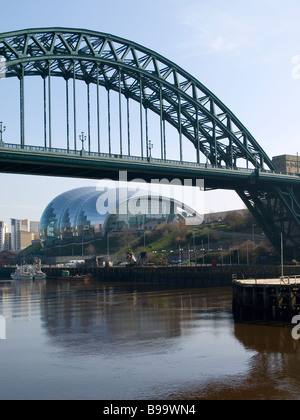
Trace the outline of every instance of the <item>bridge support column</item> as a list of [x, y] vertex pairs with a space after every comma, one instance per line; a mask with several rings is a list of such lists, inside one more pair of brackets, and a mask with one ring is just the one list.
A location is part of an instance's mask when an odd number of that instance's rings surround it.
[[120, 156], [124, 155], [123, 154], [123, 147], [122, 128], [122, 96], [121, 77], [121, 72], [119, 69], [119, 127], [120, 145]]
[[46, 149], [47, 145], [47, 110], [46, 93], [46, 77], [43, 77], [43, 90], [44, 108], [44, 146]]
[[51, 105], [51, 64], [49, 61], [49, 65], [48, 84], [48, 111], [49, 115], [48, 115], [49, 133], [49, 146], [50, 150], [52, 146], [52, 133], [51, 128], [52, 130], [51, 123], [51, 116], [52, 112]]
[[87, 101], [88, 119], [88, 151], [90, 154], [91, 150], [91, 120], [90, 103], [90, 85], [91, 84], [87, 83]]
[[24, 147], [25, 143], [25, 108], [24, 99], [25, 101], [24, 94], [24, 66], [22, 66], [22, 70], [20, 80], [20, 143], [22, 148]]
[[69, 154], [70, 146], [70, 133], [69, 116], [69, 86], [68, 79], [66, 79], [66, 112], [67, 134], [67, 151]]
[[130, 128], [130, 112], [129, 97], [127, 97], [127, 123], [128, 139], [128, 156], [131, 156], [131, 145]]
[[163, 160], [165, 159], [164, 152], [164, 144], [163, 127], [163, 99], [162, 90], [162, 86], [160, 86], [160, 127], [161, 145], [161, 160]]
[[143, 127], [143, 90], [142, 79], [140, 76], [140, 121], [141, 139], [141, 157], [144, 158], [144, 150]]
[[197, 107], [196, 109], [196, 127], [195, 131], [197, 144], [196, 145], [196, 149], [197, 157], [196, 155], [197, 163], [200, 164], [201, 162], [200, 152], [200, 148], [199, 127], [199, 111]]
[[74, 121], [74, 147], [75, 153], [77, 150], [77, 136], [76, 117], [76, 74], [75, 63], [74, 61], [73, 74], [73, 103]]
[[98, 144], [98, 152], [100, 155], [101, 151], [100, 134], [100, 102], [99, 85], [99, 68], [97, 65], [97, 126]]
[[149, 145], [150, 147], [149, 137], [148, 120], [148, 110], [146, 106], [145, 111], [145, 117], [146, 133], [146, 155], [148, 160], [149, 158], [149, 151], [151, 154], [150, 150]]
[[110, 91], [108, 87], [107, 92], [107, 99], [108, 119], [108, 132], [109, 150], [109, 156], [111, 156], [111, 114], [110, 97]]
[[167, 153], [166, 138], [166, 124], [164, 119], [163, 121], [163, 135], [164, 151], [164, 159], [166, 162], [167, 158]]
[[182, 136], [182, 127], [181, 110], [181, 97], [182, 96], [178, 95], [178, 113], [179, 131], [179, 144], [180, 158], [180, 162], [184, 161], [183, 160], [183, 153]]

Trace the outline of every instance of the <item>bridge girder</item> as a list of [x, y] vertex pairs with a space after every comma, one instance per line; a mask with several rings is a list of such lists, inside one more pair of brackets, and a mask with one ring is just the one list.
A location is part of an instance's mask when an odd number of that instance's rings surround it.
[[44, 78], [50, 75], [61, 77], [67, 80], [74, 78], [103, 86], [108, 90], [120, 91], [123, 95], [143, 104], [147, 108], [159, 115], [192, 142], [198, 153], [203, 153], [211, 164], [220, 165], [224, 164], [230, 168], [234, 168], [238, 159], [244, 159], [255, 167], [275, 170], [272, 162], [250, 133], [230, 110], [210, 91], [196, 79], [174, 63], [153, 51], [135, 43], [109, 34], [66, 28], [50, 28], [46, 29], [34, 29], [0, 34], [0, 55], [5, 59], [5, 64], [0, 71], [5, 72], [6, 77], [40, 76]]
[[[46, 28], [25, 30], [0, 34], [0, 58], [5, 59], [0, 64], [0, 77], [18, 77], [22, 91], [24, 76], [39, 76], [44, 79], [52, 77], [61, 77], [67, 80], [83, 80], [87, 85], [94, 84], [116, 92], [139, 103], [143, 107], [160, 116], [161, 125], [164, 120], [175, 127], [180, 135], [186, 137], [195, 147], [198, 163], [200, 163], [200, 153], [204, 154], [209, 162], [217, 168], [224, 167], [235, 170], [240, 159], [246, 162], [245, 166], [256, 168], [257, 174], [261, 170], [275, 171], [273, 163], [256, 140], [234, 114], [209, 90], [195, 78], [174, 63], [153, 51], [135, 43], [109, 34], [70, 28]], [[214, 188], [230, 188], [237, 192], [259, 223], [274, 246], [280, 250], [280, 233], [284, 232], [284, 239], [288, 255], [300, 255], [300, 223], [299, 190], [297, 183], [292, 185], [289, 177], [284, 181], [275, 178], [272, 186], [266, 185], [260, 177], [252, 177], [250, 183], [242, 184], [234, 180], [231, 187], [222, 176], [214, 182], [206, 175], [208, 186]], [[3, 171], [20, 173], [27, 170], [31, 173], [40, 173], [47, 169], [54, 175], [61, 171], [43, 163], [39, 166], [34, 163], [6, 162], [0, 159]], [[182, 162], [182, 149], [179, 156], [178, 173]], [[166, 158], [162, 150], [162, 160]], [[143, 171], [147, 174], [145, 167]]]

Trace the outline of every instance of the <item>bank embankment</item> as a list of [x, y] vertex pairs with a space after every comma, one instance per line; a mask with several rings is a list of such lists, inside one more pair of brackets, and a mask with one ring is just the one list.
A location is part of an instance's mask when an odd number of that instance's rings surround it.
[[[88, 275], [95, 280], [103, 282], [145, 282], [175, 285], [181, 284], [186, 286], [207, 287], [231, 286], [232, 282], [232, 276], [235, 275], [239, 279], [256, 278], [260, 279], [275, 278], [279, 278], [281, 274], [281, 267], [273, 266], [186, 266], [176, 266], [154, 267], [145, 266], [139, 267], [108, 267], [110, 268], [83, 266], [67, 268], [71, 276], [82, 275]], [[42, 269], [47, 275], [48, 278], [54, 279], [62, 276], [65, 269], [60, 267], [46, 267]], [[0, 279], [10, 279], [10, 274], [14, 271], [14, 267], [0, 267]], [[300, 267], [294, 266], [289, 266], [285, 268], [285, 275], [300, 275]]]
[[[166, 284], [180, 284], [188, 286], [207, 287], [211, 287], [230, 286], [232, 282], [232, 276], [235, 275], [240, 279], [255, 278], [279, 278], [281, 274], [281, 268], [274, 266], [179, 266], [157, 267], [112, 267], [108, 268], [98, 267], [85, 267], [71, 268], [69, 270], [71, 276], [78, 275], [90, 275], [94, 279], [103, 282], [148, 282]], [[44, 269], [48, 276], [53, 278], [62, 276], [63, 268], [53, 267]], [[285, 268], [285, 275], [296, 275], [300, 274], [300, 267], [291, 266]]]

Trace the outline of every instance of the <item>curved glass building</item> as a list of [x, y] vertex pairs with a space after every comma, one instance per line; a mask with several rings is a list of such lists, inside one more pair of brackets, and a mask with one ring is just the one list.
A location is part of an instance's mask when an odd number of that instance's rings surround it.
[[40, 236], [45, 246], [52, 246], [58, 244], [84, 241], [100, 238], [107, 232], [113, 232], [122, 231], [125, 227], [138, 230], [153, 229], [159, 224], [164, 223], [176, 222], [181, 219], [196, 218], [200, 217], [195, 211], [174, 198], [154, 194], [142, 189], [115, 187], [81, 187], [64, 193], [58, 196], [48, 204], [42, 215], [40, 223]]

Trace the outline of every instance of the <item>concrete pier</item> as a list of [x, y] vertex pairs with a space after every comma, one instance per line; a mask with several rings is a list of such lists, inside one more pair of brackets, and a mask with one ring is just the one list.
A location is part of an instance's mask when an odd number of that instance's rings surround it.
[[283, 277], [276, 279], [252, 280], [241, 280], [233, 279], [233, 315], [236, 322], [259, 321], [265, 321], [290, 322], [294, 316], [300, 314], [300, 276], [293, 276], [289, 277]]

